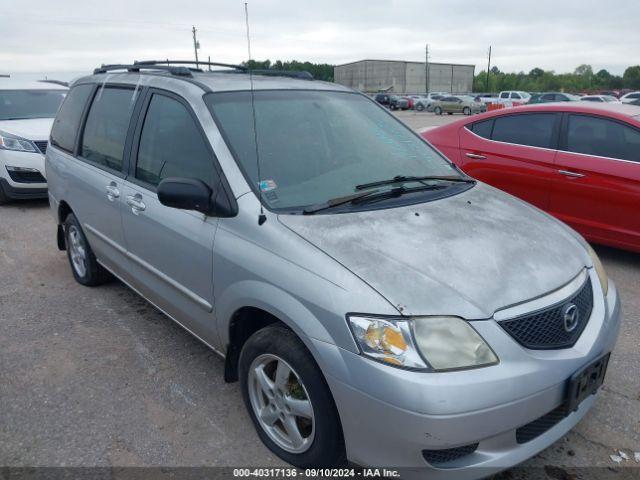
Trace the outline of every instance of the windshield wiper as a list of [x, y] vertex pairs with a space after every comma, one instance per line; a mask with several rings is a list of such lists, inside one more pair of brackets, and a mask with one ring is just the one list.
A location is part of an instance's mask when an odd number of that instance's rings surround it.
[[396, 183], [417, 182], [421, 182], [429, 180], [436, 181], [447, 181], [454, 182], [473, 183], [476, 181], [471, 179], [457, 176], [410, 176], [398, 175], [390, 179], [384, 180], [362, 184], [355, 186], [356, 190], [362, 190], [377, 186], [387, 185]]
[[401, 186], [380, 192], [374, 195], [367, 195], [353, 200], [353, 204], [362, 204], [374, 201], [383, 200], [383, 199], [399, 197], [405, 194], [422, 191], [435, 190], [440, 190], [447, 187], [443, 185], [428, 185], [426, 184], [421, 186], [412, 188], [408, 188]]
[[345, 196], [333, 198], [325, 202], [314, 205], [308, 207], [303, 210], [303, 214], [313, 214], [317, 212], [335, 207], [373, 194], [379, 191], [377, 189], [364, 192], [361, 192]]

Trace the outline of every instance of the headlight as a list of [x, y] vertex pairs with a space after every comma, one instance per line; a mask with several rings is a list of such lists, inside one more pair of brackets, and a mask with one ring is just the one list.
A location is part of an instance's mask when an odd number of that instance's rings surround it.
[[465, 320], [455, 317], [428, 317], [400, 318], [350, 315], [348, 319], [355, 339], [364, 355], [379, 361], [403, 368], [437, 371], [474, 368], [498, 363], [498, 358], [478, 333]]
[[594, 267], [599, 278], [600, 283], [602, 287], [603, 292], [605, 296], [608, 294], [608, 277], [602, 264], [598, 256], [591, 246], [587, 245], [587, 249], [591, 257]]
[[34, 153], [38, 152], [34, 144], [30, 141], [3, 131], [0, 131], [0, 149], [3, 149], [15, 151], [31, 152]]

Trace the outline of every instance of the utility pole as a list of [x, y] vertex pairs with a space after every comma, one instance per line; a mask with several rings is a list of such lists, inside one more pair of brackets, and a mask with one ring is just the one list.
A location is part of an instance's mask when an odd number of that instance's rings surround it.
[[427, 97], [429, 93], [429, 46], [430, 45], [426, 44], [425, 61], [425, 90]]
[[491, 57], [491, 46], [489, 46], [488, 59], [488, 63], [486, 79], [486, 91], [488, 94], [489, 90], [489, 77], [490, 73]]
[[195, 57], [196, 63], [196, 68], [199, 68], [198, 54], [198, 50], [200, 46], [199, 43], [196, 38], [196, 34], [197, 30], [196, 29], [193, 25], [192, 29], [194, 48]]

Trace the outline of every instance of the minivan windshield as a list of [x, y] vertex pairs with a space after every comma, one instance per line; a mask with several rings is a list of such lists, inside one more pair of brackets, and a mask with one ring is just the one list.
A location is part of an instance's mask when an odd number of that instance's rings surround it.
[[[462, 177], [455, 168], [405, 126], [370, 100], [359, 94], [348, 92], [320, 91], [262, 90], [254, 93], [256, 135], [254, 134], [251, 93], [247, 91], [213, 93], [206, 96], [206, 101], [228, 145], [248, 180], [267, 206], [275, 210], [295, 210], [353, 194], [359, 185], [392, 179], [397, 176], [408, 177]], [[256, 158], [256, 137], [260, 161], [260, 180]], [[455, 188], [455, 182], [445, 182], [441, 189]], [[382, 188], [387, 189], [394, 187], [390, 185]]]
[[59, 89], [57, 90], [33, 89], [35, 90], [0, 90], [0, 120], [11, 120], [41, 118], [54, 118], [62, 101], [66, 94], [66, 90]]

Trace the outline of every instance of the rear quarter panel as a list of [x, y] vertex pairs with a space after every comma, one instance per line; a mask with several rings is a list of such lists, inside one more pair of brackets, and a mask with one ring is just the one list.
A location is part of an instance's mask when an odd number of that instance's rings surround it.
[[463, 128], [457, 121], [455, 125], [448, 125], [427, 130], [421, 134], [422, 137], [451, 161], [459, 167], [463, 167], [463, 161], [460, 154], [459, 135], [459, 129]]

